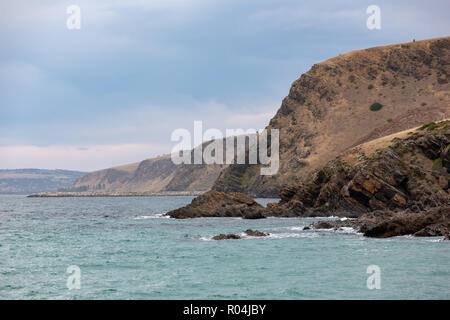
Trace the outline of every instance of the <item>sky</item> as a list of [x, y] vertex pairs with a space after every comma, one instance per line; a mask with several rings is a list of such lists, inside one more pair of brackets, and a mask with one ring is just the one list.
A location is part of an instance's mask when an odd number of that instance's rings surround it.
[[[87, 0], [16, 0], [0, 2], [0, 169], [25, 168], [67, 169], [91, 171], [133, 162], [168, 153], [177, 144], [169, 139], [176, 128], [186, 128], [192, 132], [194, 120], [202, 120], [204, 128], [233, 129], [264, 128], [280, 106], [282, 99], [288, 94], [290, 85], [314, 64], [348, 51], [382, 45], [450, 35], [449, 0], [411, 1], [342, 1], [321, 0], [311, 1], [289, 0]], [[378, 5], [381, 11], [381, 29], [368, 30], [366, 23], [368, 16], [366, 10], [369, 5]], [[67, 8], [72, 5], [80, 6], [80, 29], [67, 29]]]

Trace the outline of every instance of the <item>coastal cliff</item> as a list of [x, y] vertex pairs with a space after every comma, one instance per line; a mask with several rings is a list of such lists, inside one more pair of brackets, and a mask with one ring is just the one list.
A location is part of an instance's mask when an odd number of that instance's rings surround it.
[[280, 130], [280, 169], [276, 176], [260, 176], [258, 166], [250, 165], [232, 165], [224, 169], [213, 186], [213, 190], [227, 192], [240, 192], [259, 197], [275, 197], [284, 186], [298, 184], [312, 172], [321, 167], [347, 149], [360, 144], [433, 121], [439, 121], [450, 117], [450, 37], [441, 38], [372, 48], [350, 52], [314, 65], [311, 69], [292, 84], [289, 94], [283, 101], [278, 111], [267, 127]]

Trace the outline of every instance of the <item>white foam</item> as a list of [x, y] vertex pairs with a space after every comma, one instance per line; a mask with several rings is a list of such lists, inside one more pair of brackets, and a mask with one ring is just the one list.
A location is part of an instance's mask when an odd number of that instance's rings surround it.
[[316, 233], [280, 233], [276, 234], [271, 234], [267, 237], [262, 237], [265, 238], [275, 239], [294, 238], [314, 238], [320, 236]]
[[137, 220], [153, 219], [157, 219], [161, 218], [166, 219], [170, 218], [170, 216], [167, 216], [163, 214], [156, 214], [152, 215], [147, 215], [139, 216], [132, 219]]
[[445, 242], [443, 241], [448, 242], [444, 239], [446, 238], [441, 237], [443, 238], [437, 239], [427, 239], [428, 242]]
[[289, 230], [296, 231], [301, 231], [305, 228], [302, 226], [295, 226], [293, 227], [288, 227]]
[[350, 227], [341, 227], [336, 231], [344, 233], [357, 233], [357, 232], [354, 228]]

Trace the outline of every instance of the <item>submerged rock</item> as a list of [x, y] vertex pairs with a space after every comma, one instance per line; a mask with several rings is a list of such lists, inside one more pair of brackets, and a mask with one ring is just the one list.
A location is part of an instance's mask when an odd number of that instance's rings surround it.
[[269, 236], [269, 233], [262, 232], [257, 230], [247, 229], [244, 233], [249, 236], [256, 237], [260, 237]]
[[242, 238], [238, 235], [234, 234], [220, 234], [215, 236], [211, 239], [216, 240], [225, 240], [236, 239], [240, 239]]
[[[228, 240], [233, 239], [231, 240], [237, 239], [241, 239], [241, 236], [236, 234], [220, 234], [215, 236], [211, 239], [216, 240]], [[257, 237], [262, 237], [269, 236], [269, 233], [262, 232], [257, 230], [248, 229], [243, 232], [248, 236]]]

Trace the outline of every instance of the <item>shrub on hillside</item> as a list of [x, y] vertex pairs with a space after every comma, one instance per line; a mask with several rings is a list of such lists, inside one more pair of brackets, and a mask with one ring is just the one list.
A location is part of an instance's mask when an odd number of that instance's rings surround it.
[[370, 107], [370, 110], [373, 111], [380, 111], [378, 110], [382, 109], [383, 105], [378, 102], [374, 102]]

